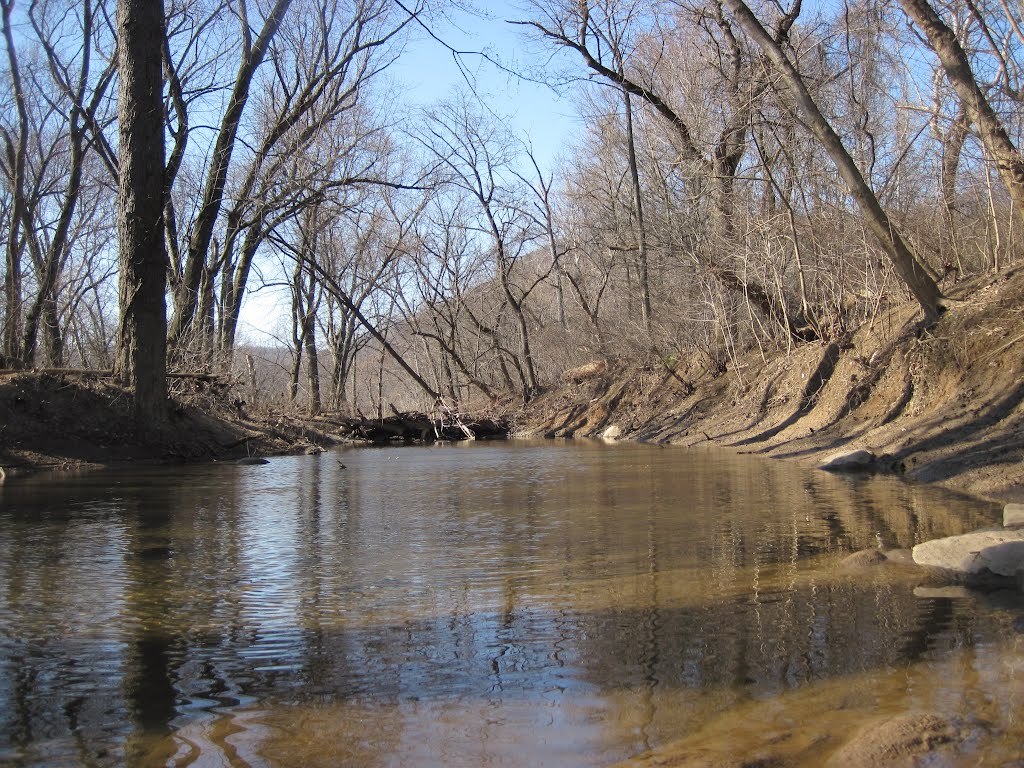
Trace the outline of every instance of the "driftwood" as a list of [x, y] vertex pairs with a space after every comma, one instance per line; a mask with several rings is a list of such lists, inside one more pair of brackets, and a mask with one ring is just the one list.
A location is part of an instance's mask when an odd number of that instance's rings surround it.
[[349, 418], [336, 420], [346, 437], [380, 444], [392, 442], [411, 442], [457, 441], [469, 439], [490, 439], [508, 437], [509, 425], [503, 422], [490, 419], [460, 420], [453, 423], [421, 413], [400, 413], [381, 419]]

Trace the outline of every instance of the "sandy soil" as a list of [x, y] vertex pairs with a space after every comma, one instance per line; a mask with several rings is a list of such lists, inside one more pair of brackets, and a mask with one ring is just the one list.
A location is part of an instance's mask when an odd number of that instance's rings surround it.
[[692, 361], [639, 367], [611, 364], [602, 374], [540, 397], [522, 419], [521, 433], [555, 436], [601, 436], [610, 425], [621, 429], [623, 438], [689, 446], [711, 442], [739, 451], [817, 463], [832, 453], [862, 448], [875, 453], [874, 471], [897, 472], [914, 481], [930, 482], [1000, 501], [1024, 501], [1024, 267], [957, 286], [948, 292], [955, 303], [936, 325], [923, 330], [918, 310], [910, 303], [882, 313], [847, 337], [828, 343], [807, 344], [777, 355], [747, 354], [717, 376], [702, 370]]

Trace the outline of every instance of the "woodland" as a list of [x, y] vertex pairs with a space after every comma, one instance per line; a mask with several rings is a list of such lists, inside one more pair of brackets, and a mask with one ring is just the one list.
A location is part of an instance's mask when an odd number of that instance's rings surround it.
[[[489, 9], [515, 27], [529, 56], [510, 75], [545, 83], [574, 105], [582, 128], [551, 166], [472, 85], [427, 108], [410, 108], [389, 74], [411, 36], [433, 36], [444, 51], [443, 26], [453, 3], [406, 0], [0, 0], [4, 39], [0, 85], [0, 224], [4, 279], [0, 305], [0, 369], [107, 369], [134, 392], [140, 424], [166, 419], [169, 373], [224, 376], [252, 406], [273, 401], [310, 414], [487, 407], [496, 402], [528, 404], [578, 366], [626, 360], [655, 365], [671, 373], [682, 362], [715, 375], [753, 351], [766, 355], [836, 341], [896, 305], [912, 300], [924, 328], [941, 317], [958, 282], [1004, 271], [1020, 259], [1024, 169], [1019, 149], [1024, 113], [1024, 9], [1014, 0], [846, 0], [815, 4], [729, 0], [533, 0]], [[290, 300], [277, 348], [254, 345], [238, 332], [243, 303], [268, 284], [286, 286]], [[502, 66], [482, 45], [469, 55]]]

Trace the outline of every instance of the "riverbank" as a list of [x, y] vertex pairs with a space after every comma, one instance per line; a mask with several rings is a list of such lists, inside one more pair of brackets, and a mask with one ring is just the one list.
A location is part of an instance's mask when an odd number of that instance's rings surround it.
[[228, 383], [212, 376], [172, 379], [169, 423], [142, 439], [136, 433], [132, 415], [131, 394], [106, 376], [82, 372], [54, 373], [19, 372], [0, 375], [0, 466], [7, 476], [44, 471], [78, 470], [133, 463], [183, 463], [236, 460], [250, 457], [315, 452], [341, 442], [329, 425], [271, 410], [250, 412]]
[[522, 417], [520, 434], [556, 437], [600, 437], [610, 429], [622, 438], [685, 446], [716, 444], [733, 450], [818, 464], [832, 453], [864, 448], [873, 454], [872, 470], [898, 473], [913, 481], [932, 483], [998, 501], [1023, 501], [1024, 493], [1024, 269], [1018, 268], [948, 288], [951, 306], [938, 323], [926, 330], [919, 327], [920, 314], [911, 303], [884, 311], [846, 337], [830, 342], [802, 345], [776, 355], [755, 351], [731, 361], [724, 372], [708, 372], [695, 360], [667, 360], [655, 365], [609, 364], [590, 377], [538, 398]]
[[[881, 312], [846, 337], [771, 354], [754, 351], [731, 361], [723, 372], [707, 371], [696, 357], [641, 364], [634, 361], [603, 361], [544, 394], [514, 416], [520, 436], [600, 437], [611, 428], [623, 438], [680, 446], [717, 445], [733, 450], [818, 464], [832, 452], [867, 449], [876, 457], [870, 468], [1000, 501], [1024, 501], [1024, 269], [1018, 268], [948, 289], [953, 305], [937, 324], [922, 331], [916, 306], [909, 303]], [[109, 379], [81, 373], [22, 373], [0, 375], [0, 465], [8, 474], [89, 467], [134, 462], [196, 462], [317, 451], [345, 440], [332, 418], [310, 419], [285, 410], [250, 410], [230, 384], [214, 377], [173, 379], [171, 422], [149, 441], [135, 438], [129, 394]]]
[[396, 413], [377, 420], [332, 414], [310, 416], [293, 409], [251, 408], [242, 400], [238, 385], [221, 376], [180, 374], [170, 379], [169, 423], [140, 437], [133, 421], [131, 395], [105, 372], [80, 371], [0, 372], [0, 478], [47, 471], [69, 471], [128, 464], [164, 464], [246, 460], [261, 457], [319, 452], [340, 444], [428, 441], [436, 439], [495, 438], [508, 436], [508, 424], [500, 418], [462, 421], [450, 414]]

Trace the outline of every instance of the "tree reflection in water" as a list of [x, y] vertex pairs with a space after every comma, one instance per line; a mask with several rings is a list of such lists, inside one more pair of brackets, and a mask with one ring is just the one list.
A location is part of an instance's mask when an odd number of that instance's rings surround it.
[[[797, 720], [827, 703], [846, 712], [821, 739], [839, 738], [854, 716], [924, 706], [959, 717], [985, 700], [1013, 669], [1003, 652], [1019, 600], [996, 605], [977, 595], [963, 599], [914, 597], [915, 572], [897, 565], [848, 575], [835, 566], [846, 552], [880, 545], [895, 547], [992, 523], [996, 510], [985, 504], [881, 478], [846, 479], [749, 457], [624, 445], [508, 444], [348, 452], [343, 473], [331, 456], [278, 459], [266, 467], [213, 466], [110, 473], [9, 485], [0, 490], [0, 758], [18, 764], [423, 764], [605, 764], [659, 747], [685, 734], [712, 733], [722, 718], [765, 719], [768, 703], [782, 720]], [[997, 744], [1019, 738], [1006, 712], [990, 702], [986, 711]]]

